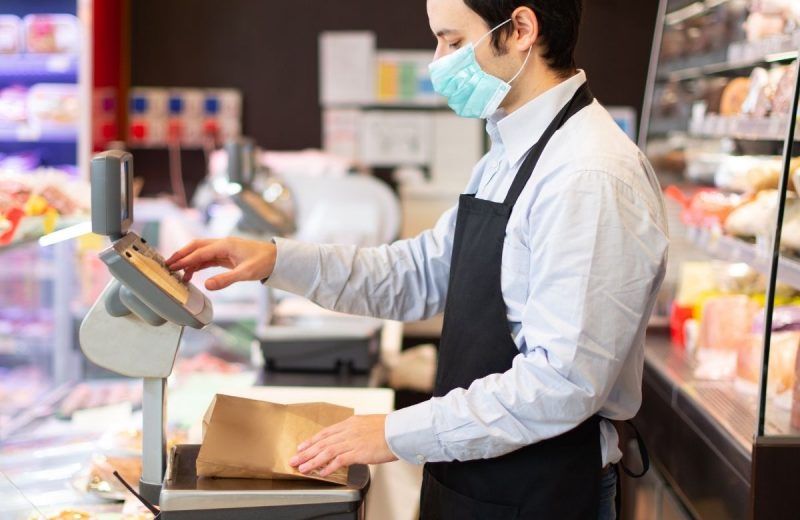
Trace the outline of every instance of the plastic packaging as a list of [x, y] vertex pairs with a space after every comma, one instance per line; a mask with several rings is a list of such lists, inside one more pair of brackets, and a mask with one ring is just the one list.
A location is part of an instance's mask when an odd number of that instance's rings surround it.
[[80, 115], [78, 90], [77, 85], [68, 84], [42, 83], [34, 85], [30, 90], [28, 97], [28, 106], [30, 125], [41, 128], [52, 128], [73, 127], [78, 123]]
[[16, 54], [21, 52], [22, 48], [22, 41], [21, 34], [22, 22], [19, 17], [11, 15], [0, 15], [0, 54]]
[[24, 21], [25, 27], [25, 40], [27, 52], [39, 54], [75, 54], [79, 52], [80, 38], [80, 27], [78, 19], [74, 15], [62, 14], [33, 14], [25, 17]]

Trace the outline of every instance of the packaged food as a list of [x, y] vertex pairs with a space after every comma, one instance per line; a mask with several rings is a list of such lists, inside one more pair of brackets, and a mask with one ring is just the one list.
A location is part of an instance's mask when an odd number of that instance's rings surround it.
[[750, 87], [751, 83], [750, 78], [741, 77], [732, 79], [723, 89], [719, 108], [720, 115], [725, 116], [735, 116], [742, 113], [742, 107], [750, 92]]
[[772, 107], [772, 95], [770, 74], [765, 68], [757, 67], [752, 72], [749, 81], [749, 90], [745, 99], [740, 108], [740, 112], [745, 115], [762, 118], [768, 115]]
[[105, 382], [79, 383], [64, 399], [59, 406], [59, 416], [64, 417], [71, 417], [75, 411], [123, 403], [131, 403], [132, 407], [137, 407], [141, 405], [142, 397], [142, 385], [135, 381], [111, 381]]
[[684, 224], [693, 227], [718, 227], [724, 225], [732, 212], [742, 205], [746, 198], [736, 194], [726, 194], [716, 190], [707, 189], [701, 190], [691, 196], [686, 196], [677, 186], [669, 186], [665, 191], [666, 195], [683, 206], [681, 217]]
[[34, 85], [30, 90], [28, 96], [28, 105], [29, 119], [32, 126], [47, 128], [73, 126], [79, 121], [80, 114], [79, 107], [79, 98], [77, 85], [67, 84], [47, 84], [43, 83]]
[[800, 430], [800, 355], [797, 355], [795, 362], [795, 375], [792, 399], [791, 419], [790, 420], [792, 428], [796, 430]]
[[19, 17], [11, 15], [0, 15], [0, 54], [15, 54], [21, 52], [21, 32], [22, 22]]
[[24, 21], [25, 27], [25, 40], [27, 52], [41, 54], [75, 54], [79, 51], [80, 39], [80, 27], [78, 19], [74, 15], [62, 14], [33, 14], [25, 17]]
[[751, 330], [753, 319], [760, 310], [760, 306], [745, 295], [728, 295], [709, 298], [703, 305], [700, 323], [697, 355], [698, 365], [695, 371], [695, 376], [704, 379], [728, 379], [733, 377], [737, 370], [739, 351], [747, 351], [755, 342]]
[[[773, 332], [771, 342], [767, 387], [769, 392], [773, 394], [782, 393], [793, 389], [795, 385], [795, 374], [796, 358], [800, 341], [800, 332], [794, 331], [790, 332]], [[749, 341], [740, 343], [737, 361], [737, 376], [756, 385], [760, 382], [763, 345], [763, 336], [759, 334], [753, 334]]]
[[780, 68], [780, 75], [775, 86], [775, 90], [772, 103], [772, 116], [788, 117], [791, 110], [796, 80], [797, 68], [796, 63], [788, 66]]
[[774, 227], [774, 215], [777, 208], [779, 192], [775, 190], [765, 190], [757, 194], [755, 199], [740, 206], [732, 211], [724, 223], [725, 232], [731, 235], [746, 238], [753, 238], [768, 235], [770, 231], [770, 226]]
[[142, 472], [142, 461], [141, 456], [110, 456], [95, 454], [92, 458], [89, 479], [87, 485], [87, 491], [110, 497], [124, 498], [128, 491], [114, 475], [114, 471], [118, 472], [123, 479], [133, 487], [137, 488]]
[[773, 14], [755, 11], [751, 13], [748, 17], [745, 23], [745, 30], [748, 42], [757, 42], [773, 36], [784, 34], [787, 24], [786, 18], [781, 14]]
[[[73, 509], [65, 510], [53, 515], [49, 515], [44, 518], [47, 520], [97, 520], [97, 517], [87, 512]], [[30, 516], [30, 520], [42, 520], [43, 517], [38, 515]]]
[[25, 122], [27, 118], [27, 99], [28, 89], [21, 86], [14, 86], [0, 89], [0, 127], [15, 127], [20, 124]]

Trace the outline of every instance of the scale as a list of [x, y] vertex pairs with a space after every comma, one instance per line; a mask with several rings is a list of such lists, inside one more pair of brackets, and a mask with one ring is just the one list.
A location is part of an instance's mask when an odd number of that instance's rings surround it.
[[281, 196], [285, 194], [286, 187], [272, 178], [271, 186], [265, 191], [278, 190], [272, 197], [276, 200], [270, 201], [266, 200], [264, 194], [257, 191], [255, 185], [260, 167], [258, 159], [258, 150], [254, 141], [250, 138], [242, 137], [228, 142], [225, 147], [228, 158], [228, 187], [231, 199], [243, 213], [238, 225], [240, 231], [260, 237], [285, 236], [292, 234], [296, 231], [294, 220], [290, 214], [279, 207], [276, 203]]
[[[366, 377], [379, 359], [380, 334], [384, 322], [373, 318], [340, 315], [308, 318], [284, 317], [275, 312], [275, 303], [268, 288], [262, 296], [256, 330], [266, 370], [273, 373], [313, 374], [312, 379], [321, 374], [334, 374], [341, 382], [358, 380], [358, 376]], [[241, 211], [242, 216], [238, 224], [239, 231], [247, 238], [266, 240], [276, 236], [287, 236], [296, 232], [294, 218], [255, 188], [260, 172], [258, 149], [254, 140], [246, 136], [226, 142], [225, 148], [228, 159], [228, 190], [231, 199]], [[288, 188], [274, 180], [268, 191], [276, 187], [280, 193]]]
[[184, 283], [180, 275], [169, 271], [162, 256], [142, 238], [129, 230], [133, 220], [133, 157], [124, 151], [108, 151], [95, 156], [91, 165], [92, 231], [111, 238], [111, 246], [99, 254], [113, 277], [82, 323], [80, 330], [80, 345], [87, 358], [102, 367], [125, 376], [143, 379], [143, 470], [138, 490], [144, 499], [160, 506], [160, 520], [275, 519], [290, 520], [315, 519], [345, 520], [363, 518], [363, 503], [370, 481], [368, 466], [356, 465], [350, 468], [348, 485], [340, 486], [308, 480], [268, 480], [197, 478], [195, 468], [199, 445], [178, 445], [166, 456], [166, 385], [173, 368], [184, 327], [200, 329], [212, 322], [213, 307], [205, 295], [191, 283]]

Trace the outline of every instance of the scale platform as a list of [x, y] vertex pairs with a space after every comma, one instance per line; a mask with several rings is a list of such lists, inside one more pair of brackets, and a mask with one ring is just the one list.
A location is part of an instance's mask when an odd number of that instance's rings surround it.
[[364, 500], [370, 484], [369, 468], [365, 465], [350, 466], [347, 486], [309, 480], [273, 480], [198, 478], [196, 474], [196, 461], [201, 445], [179, 445], [172, 451], [169, 471], [160, 496], [161, 520], [258, 520], [355, 520], [364, 518]]

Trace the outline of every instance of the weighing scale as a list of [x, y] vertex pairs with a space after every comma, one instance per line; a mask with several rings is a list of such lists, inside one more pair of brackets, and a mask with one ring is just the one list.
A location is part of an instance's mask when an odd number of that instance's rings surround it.
[[363, 502], [370, 480], [368, 467], [361, 465], [350, 466], [348, 486], [340, 486], [308, 480], [268, 480], [198, 478], [195, 469], [199, 445], [178, 445], [166, 456], [166, 379], [172, 372], [184, 326], [200, 329], [212, 322], [213, 310], [210, 301], [192, 283], [184, 283], [180, 274], [169, 271], [162, 256], [142, 238], [129, 230], [133, 220], [133, 157], [127, 152], [109, 151], [97, 155], [91, 163], [92, 232], [108, 236], [113, 243], [99, 255], [114, 276], [81, 324], [80, 343], [84, 354], [97, 365], [126, 376], [144, 379], [143, 414], [143, 470], [138, 490], [145, 499], [160, 506], [159, 518], [163, 520], [272, 519], [290, 520], [313, 519], [345, 520], [363, 518]]
[[[379, 344], [382, 321], [374, 318], [345, 316], [316, 317], [312, 319], [292, 319], [275, 316], [272, 298], [267, 287], [266, 300], [260, 300], [259, 318], [256, 329], [266, 369], [272, 372], [315, 373], [331, 373], [345, 376], [368, 374], [378, 360], [379, 354]], [[276, 236], [288, 236], [296, 231], [293, 218], [273, 203], [269, 202], [255, 188], [259, 168], [258, 149], [253, 138], [241, 137], [226, 143], [225, 148], [228, 159], [228, 192], [243, 214], [237, 228], [248, 238], [267, 240]], [[278, 183], [273, 183], [281, 191], [287, 189]]]
[[[266, 200], [264, 194], [258, 192], [254, 186], [259, 169], [258, 150], [253, 139], [243, 137], [228, 142], [225, 147], [228, 158], [228, 181], [231, 200], [238, 206], [242, 213], [238, 226], [241, 231], [261, 237], [284, 236], [290, 235], [296, 231], [293, 218], [274, 203]], [[281, 196], [286, 188], [275, 180], [273, 184], [279, 192], [274, 195], [275, 200]]]

